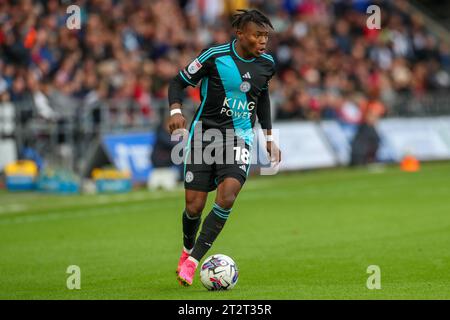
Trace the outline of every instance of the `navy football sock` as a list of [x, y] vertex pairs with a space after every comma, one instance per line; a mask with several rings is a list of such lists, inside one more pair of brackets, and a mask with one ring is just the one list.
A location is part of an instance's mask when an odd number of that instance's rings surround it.
[[182, 221], [183, 225], [183, 241], [185, 249], [190, 250], [194, 247], [196, 237], [200, 224], [201, 221], [200, 216], [191, 216], [188, 214], [186, 210], [184, 210], [183, 215]]
[[222, 229], [232, 209], [223, 209], [215, 203], [213, 208], [204, 221], [202, 227], [200, 234], [194, 246], [191, 256], [197, 260], [200, 261], [211, 247], [213, 243]]

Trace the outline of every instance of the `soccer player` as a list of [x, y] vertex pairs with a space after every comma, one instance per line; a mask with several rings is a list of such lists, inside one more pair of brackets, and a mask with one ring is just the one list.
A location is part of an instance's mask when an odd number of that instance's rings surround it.
[[[236, 33], [236, 38], [228, 43], [212, 47], [204, 51], [172, 80], [169, 87], [170, 118], [168, 124], [168, 129], [172, 134], [175, 130], [185, 128], [186, 121], [181, 112], [183, 90], [189, 85], [195, 87], [201, 79], [201, 103], [195, 114], [190, 127], [184, 168], [185, 206], [182, 217], [184, 247], [177, 267], [178, 281], [185, 286], [191, 286], [199, 262], [210, 248], [221, 231], [231, 212], [235, 201], [247, 177], [250, 165], [251, 147], [254, 135], [253, 128], [257, 117], [266, 136], [266, 147], [272, 163], [277, 164], [281, 161], [281, 152], [273, 141], [268, 84], [275, 71], [272, 55], [265, 53], [270, 31], [273, 27], [269, 19], [257, 10], [240, 10], [233, 17], [232, 25]], [[202, 155], [208, 143], [204, 139], [197, 143], [203, 133], [210, 129], [220, 130], [224, 135], [223, 141], [227, 141], [215, 149], [214, 159], [225, 158], [232, 161], [208, 163], [203, 160], [197, 164], [195, 153]], [[201, 221], [201, 216], [209, 192], [217, 189], [214, 206], [204, 220], [200, 234], [196, 237]], [[229, 158], [230, 149], [234, 154]], [[230, 140], [230, 129], [233, 135]]]

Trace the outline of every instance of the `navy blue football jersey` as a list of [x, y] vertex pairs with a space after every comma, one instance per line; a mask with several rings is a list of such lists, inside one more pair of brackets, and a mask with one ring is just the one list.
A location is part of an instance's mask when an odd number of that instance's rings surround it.
[[[268, 84], [275, 72], [274, 60], [272, 56], [264, 53], [259, 58], [245, 59], [239, 56], [235, 49], [235, 39], [232, 42], [216, 46], [203, 50], [200, 55], [185, 68], [179, 72], [180, 77], [189, 85], [195, 86], [201, 81], [201, 103], [195, 114], [190, 127], [191, 134], [197, 123], [201, 120], [203, 130], [214, 128], [222, 130], [235, 129], [236, 135], [244, 139], [247, 144], [251, 145], [253, 140], [253, 128], [255, 124], [259, 98], [264, 91], [268, 89]], [[263, 107], [270, 108], [270, 104]]]

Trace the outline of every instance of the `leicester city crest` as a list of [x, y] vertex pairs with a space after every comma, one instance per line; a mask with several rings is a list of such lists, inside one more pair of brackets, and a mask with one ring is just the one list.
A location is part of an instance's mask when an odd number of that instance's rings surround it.
[[194, 176], [192, 172], [190, 171], [188, 171], [186, 172], [185, 181], [188, 183], [192, 182], [194, 178]]
[[246, 81], [245, 81], [241, 83], [240, 87], [240, 91], [244, 93], [248, 92], [249, 90], [250, 92], [251, 87], [250, 83]]

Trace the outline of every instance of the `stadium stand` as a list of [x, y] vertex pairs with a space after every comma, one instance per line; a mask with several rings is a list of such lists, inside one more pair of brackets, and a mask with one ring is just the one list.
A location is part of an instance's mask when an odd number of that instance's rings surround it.
[[[450, 45], [447, 37], [431, 33], [418, 10], [412, 10], [408, 1], [287, 0], [273, 1], [220, 0], [88, 1], [0, 1], [0, 102], [12, 102], [16, 106], [18, 139], [21, 146], [30, 136], [48, 136], [56, 130], [56, 141], [60, 143], [77, 141], [81, 131], [87, 144], [98, 132], [138, 128], [156, 128], [161, 120], [158, 110], [167, 106], [168, 81], [204, 47], [229, 41], [230, 28], [229, 17], [239, 7], [256, 7], [269, 15], [276, 28], [270, 42], [270, 50], [276, 61], [277, 75], [270, 84], [273, 113], [275, 120], [336, 120], [350, 124], [361, 123], [372, 106], [379, 117], [421, 115], [450, 113], [448, 94], [450, 86]], [[373, 3], [380, 5], [382, 14], [382, 29], [369, 30], [366, 26], [367, 6]], [[81, 7], [81, 30], [69, 30], [66, 26], [68, 4], [75, 4]], [[199, 89], [188, 89], [186, 106], [192, 111], [199, 101]], [[82, 141], [78, 141], [78, 147], [85, 150]]]

